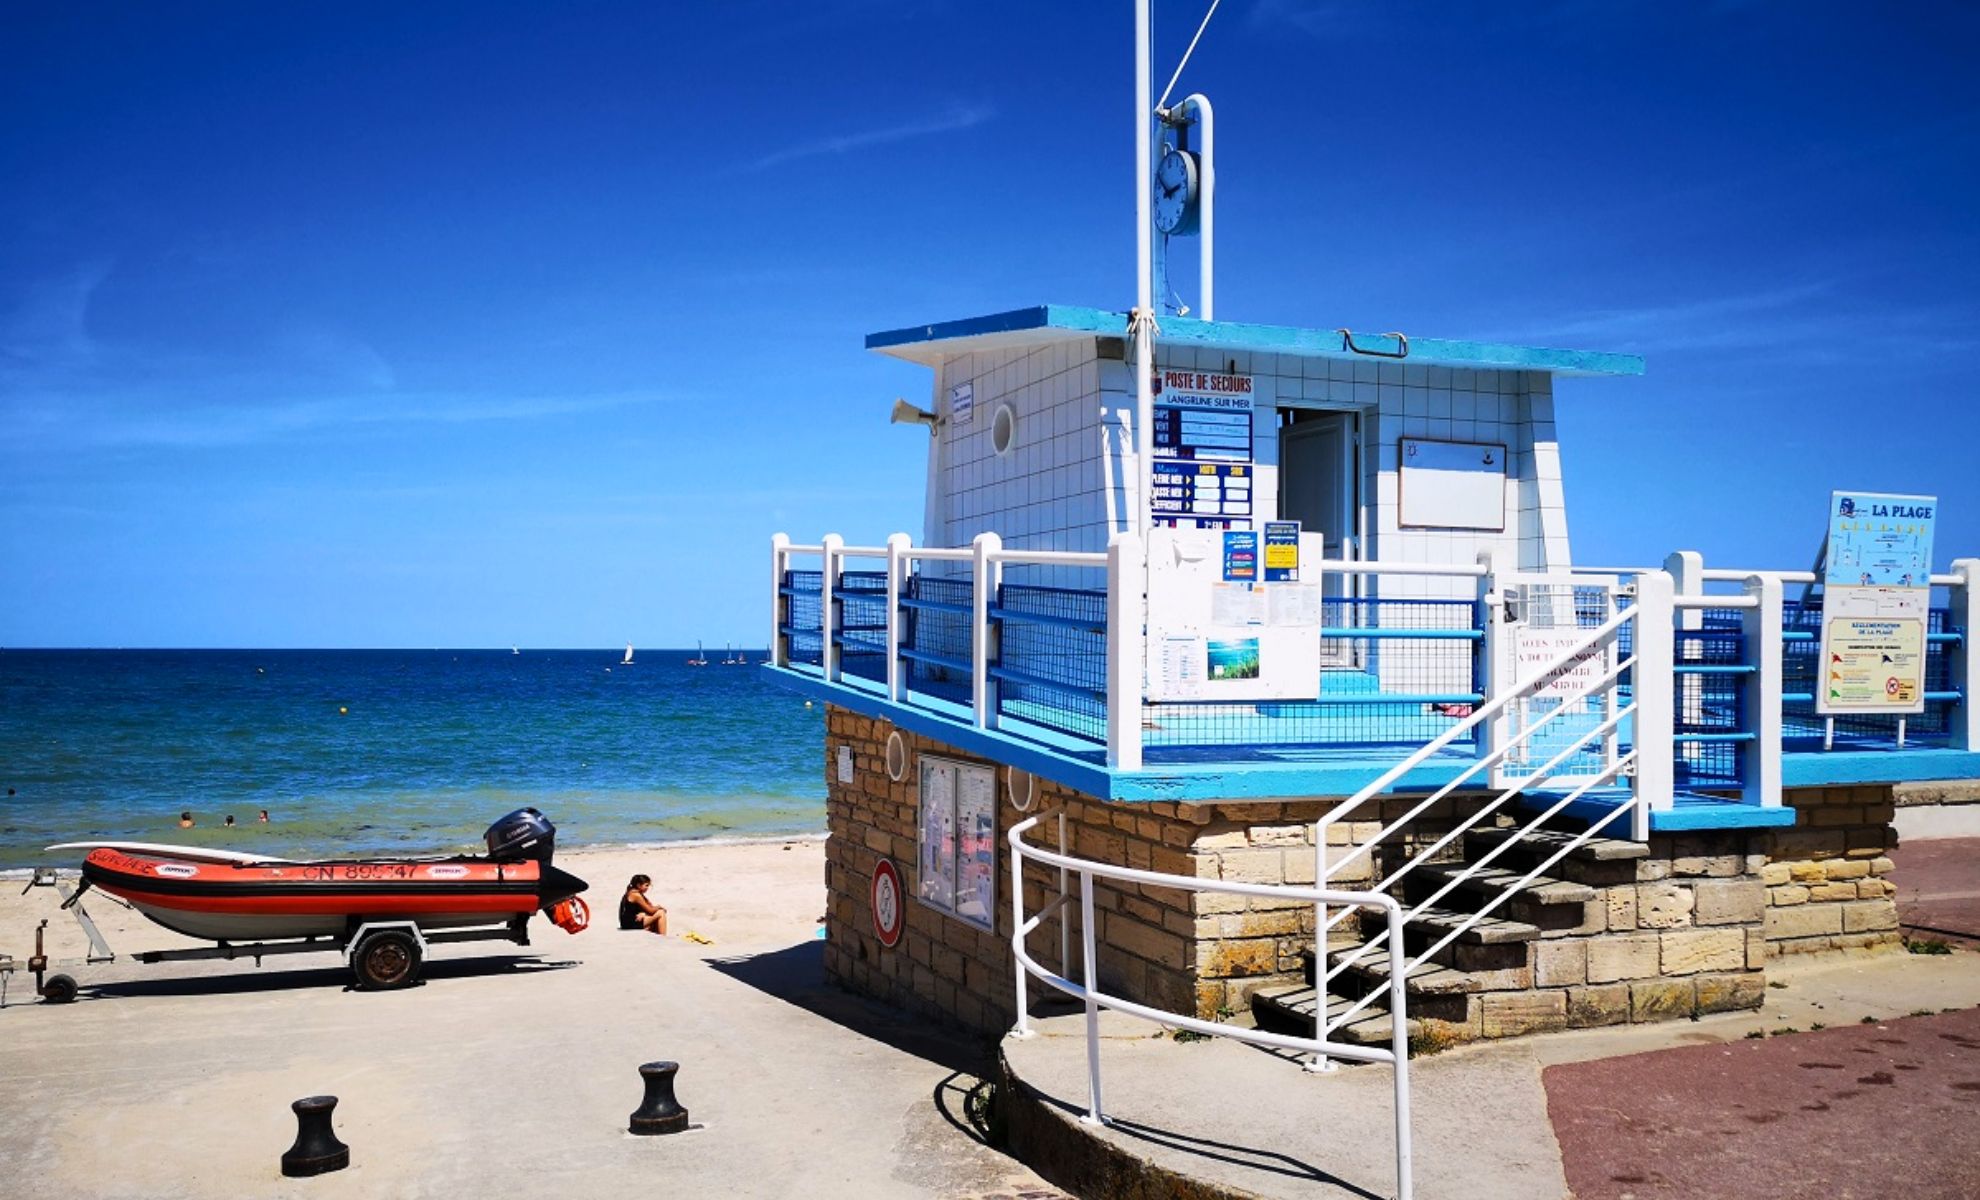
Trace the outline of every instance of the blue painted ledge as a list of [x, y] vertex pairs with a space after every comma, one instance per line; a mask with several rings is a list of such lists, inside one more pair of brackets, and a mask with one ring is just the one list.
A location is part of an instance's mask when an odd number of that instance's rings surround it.
[[[1012, 765], [1088, 795], [1124, 802], [1201, 802], [1350, 796], [1396, 763], [1414, 747], [1273, 747], [1151, 748], [1142, 770], [1109, 769], [1095, 744], [1037, 726], [1014, 725], [1009, 730], [978, 730], [967, 707], [919, 694], [907, 705], [891, 701], [875, 683], [854, 678], [834, 685], [806, 668], [765, 667], [773, 682], [814, 699], [879, 719], [989, 760]], [[1783, 754], [1783, 785], [1790, 788], [1980, 778], [1980, 753], [1920, 747], [1901, 751], [1847, 750]], [[1686, 792], [1672, 809], [1652, 813], [1653, 831], [1786, 826], [1795, 822], [1792, 807], [1766, 808]], [[1390, 788], [1391, 793], [1420, 793], [1453, 781], [1474, 761], [1468, 747], [1459, 747], [1424, 763]], [[1583, 820], [1604, 815], [1615, 805], [1614, 795], [1606, 791], [1587, 796], [1564, 811]]]

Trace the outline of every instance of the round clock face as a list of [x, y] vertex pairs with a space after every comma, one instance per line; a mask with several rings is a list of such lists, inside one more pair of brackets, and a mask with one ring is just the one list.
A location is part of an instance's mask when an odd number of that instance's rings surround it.
[[1195, 155], [1171, 148], [1164, 155], [1157, 167], [1154, 184], [1154, 220], [1156, 228], [1164, 234], [1185, 234], [1194, 230], [1196, 224], [1198, 191], [1198, 170]]

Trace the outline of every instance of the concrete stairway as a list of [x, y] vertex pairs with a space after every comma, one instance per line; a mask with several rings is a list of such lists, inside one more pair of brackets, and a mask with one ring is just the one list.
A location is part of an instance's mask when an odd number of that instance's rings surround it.
[[[1479, 911], [1573, 839], [1573, 832], [1537, 831], [1515, 842], [1512, 829], [1483, 829], [1465, 835], [1463, 861], [1421, 866], [1410, 871], [1393, 888], [1407, 908], [1419, 908], [1405, 926], [1405, 959], [1414, 962], [1406, 979], [1411, 1041], [1447, 1042], [1519, 1034], [1517, 996], [1534, 988], [1538, 947], [1547, 940], [1601, 932], [1605, 927], [1601, 888], [1634, 879], [1635, 860], [1649, 854], [1647, 845], [1631, 841], [1597, 837], [1573, 849], [1482, 918]], [[1330, 1014], [1339, 1014], [1371, 992], [1375, 998], [1333, 1036], [1358, 1044], [1387, 1044], [1393, 1031], [1387, 992], [1395, 962], [1387, 945], [1377, 945], [1333, 977], [1325, 999]], [[1250, 997], [1254, 1019], [1261, 1028], [1311, 1037], [1317, 1002], [1313, 953], [1305, 951], [1305, 984], [1260, 989]], [[1366, 909], [1338, 929], [1328, 960], [1337, 966], [1353, 957], [1365, 940], [1386, 928], [1378, 913]], [[1493, 859], [1427, 907], [1422, 902], [1496, 850]], [[1454, 930], [1462, 931], [1426, 961], [1414, 961]], [[1337, 940], [1348, 930], [1352, 941]]]

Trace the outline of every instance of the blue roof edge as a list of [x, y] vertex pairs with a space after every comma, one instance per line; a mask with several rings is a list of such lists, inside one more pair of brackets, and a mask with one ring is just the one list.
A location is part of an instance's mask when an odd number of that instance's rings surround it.
[[[1642, 356], [1615, 352], [1522, 346], [1466, 340], [1409, 337], [1407, 357], [1397, 357], [1403, 349], [1400, 340], [1390, 335], [1354, 334], [1352, 349], [1342, 331], [1175, 317], [1162, 319], [1158, 341], [1168, 344], [1222, 347], [1234, 349], [1428, 365], [1532, 370], [1581, 375], [1641, 376], [1646, 368]], [[1118, 336], [1126, 333], [1127, 314], [1079, 306], [1039, 305], [989, 315], [872, 333], [865, 340], [866, 349], [879, 351], [990, 334], [1048, 330]]]

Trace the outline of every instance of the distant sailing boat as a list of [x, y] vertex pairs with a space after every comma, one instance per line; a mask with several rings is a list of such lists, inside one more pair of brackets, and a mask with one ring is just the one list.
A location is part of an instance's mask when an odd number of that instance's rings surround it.
[[702, 646], [701, 642], [697, 641], [697, 650], [694, 658], [687, 660], [686, 666], [699, 667], [708, 665]]
[[745, 662], [744, 658], [737, 654], [732, 643], [726, 648], [725, 657], [722, 661], [722, 665], [743, 665]]
[[620, 665], [632, 665], [634, 661], [634, 647], [629, 641], [625, 648], [624, 656]]
[[519, 656], [520, 652], [518, 647], [512, 645], [512, 656]]

